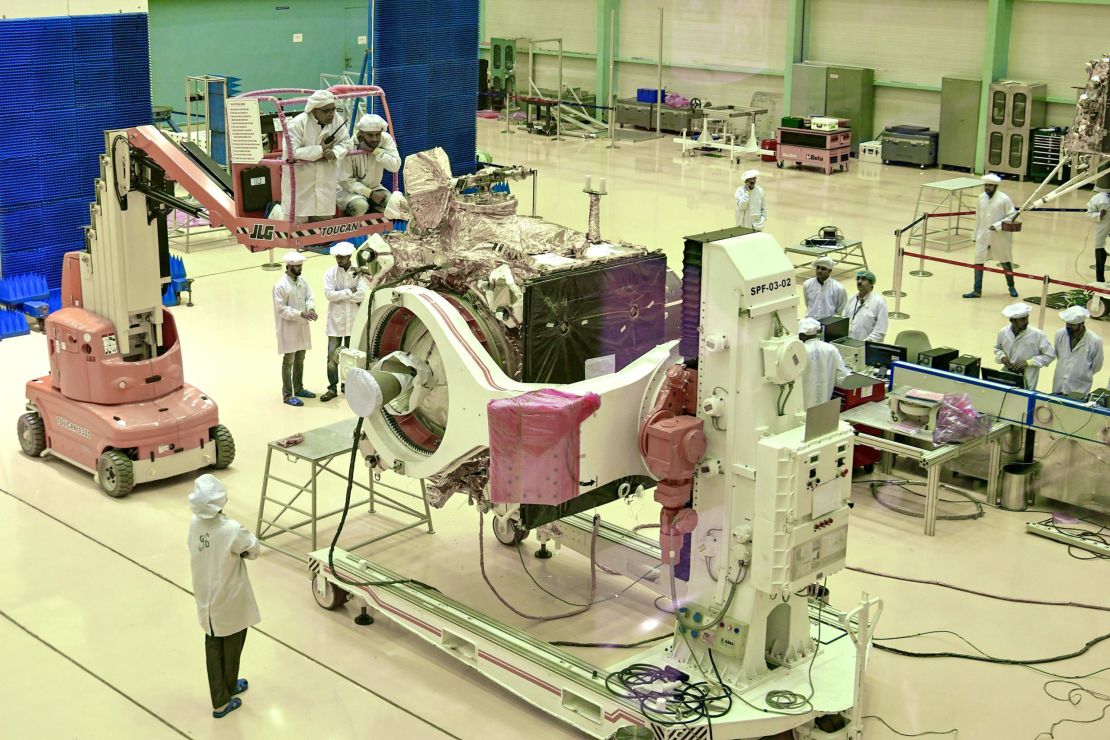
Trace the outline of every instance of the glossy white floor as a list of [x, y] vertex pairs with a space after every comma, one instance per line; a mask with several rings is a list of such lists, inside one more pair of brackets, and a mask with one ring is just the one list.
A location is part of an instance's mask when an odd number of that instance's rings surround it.
[[[455, 737], [478, 738], [575, 737], [573, 733], [384, 619], [367, 628], [352, 624], [353, 611], [325, 612], [314, 605], [303, 565], [270, 550], [250, 566], [264, 620], [248, 639], [242, 671], [252, 684], [241, 709], [220, 722], [210, 718], [204, 673], [202, 633], [195, 622], [185, 541], [190, 476], [142, 487], [125, 500], [110, 500], [82, 473], [59, 461], [25, 459], [11, 434], [0, 447], [0, 627], [4, 737]], [[185, 262], [196, 283], [196, 307], [176, 309], [189, 381], [215, 396], [239, 446], [236, 464], [222, 475], [232, 492], [228, 513], [251, 526], [255, 521], [267, 440], [343, 419], [344, 405], [309, 402], [303, 410], [280, 405], [269, 291], [278, 274], [257, 269], [262, 257], [232, 245], [192, 253]], [[524, 134], [502, 135], [496, 123], [479, 122], [479, 144], [499, 162], [531, 165], [541, 170], [538, 210], [545, 218], [582, 229], [586, 221], [583, 175], [608, 176], [611, 194], [603, 201], [603, 234], [664, 249], [677, 263], [683, 235], [729, 226], [740, 170], [717, 158], [682, 159], [669, 138], [605, 149], [605, 142], [553, 141]], [[978, 521], [940, 522], [934, 539], [922, 536], [920, 522], [883, 509], [858, 485], [848, 560], [850, 565], [1022, 597], [1110, 603], [1104, 592], [1107, 563], [1072, 560], [1063, 547], [1023, 534], [1023, 524], [1038, 515], [990, 511]], [[905, 732], [959, 728], [963, 738], [1033, 738], [1059, 718], [1096, 719], [1104, 703], [1088, 699], [1076, 708], [1044, 695], [1045, 677], [1028, 669], [940, 659], [914, 660], [876, 652], [871, 663], [865, 708]], [[878, 633], [888, 636], [943, 629], [955, 630], [992, 655], [1026, 658], [1068, 653], [1107, 629], [1107, 617], [1097, 611], [1012, 604], [845, 571], [829, 580], [836, 606], [848, 608], [866, 590], [887, 602]], [[881, 291], [891, 280], [893, 229], [911, 220], [919, 184], [952, 176], [941, 172], [863, 164], [830, 177], [758, 163], [768, 195], [771, 232], [785, 245], [831, 222], [864, 242]], [[651, 595], [636, 588], [572, 621], [537, 624], [516, 618], [496, 602], [478, 575], [477, 515], [454, 499], [435, 515], [436, 535], [413, 531], [366, 550], [377, 559], [548, 639], [627, 641], [661, 631]], [[932, 279], [907, 278], [903, 309], [913, 317], [891, 327], [925, 329], [933, 341], [987, 357], [1006, 302], [1001, 277], [988, 276], [986, 298], [963, 302], [971, 274], [939, 264]], [[1020, 269], [1070, 278], [1089, 275], [1088, 226], [1082, 216], [1032, 215], [1015, 243]], [[22, 383], [47, 368], [43, 339], [35, 335], [0, 343], [0, 367], [9, 392], [0, 399], [0, 417], [12, 426], [23, 405]], [[533, 588], [515, 551], [493, 544], [485, 554], [492, 579], [528, 611], [552, 615], [568, 608]], [[540, 582], [573, 602], [586, 597], [585, 562], [568, 552], [541, 563], [526, 548], [523, 561]], [[1100, 645], [1082, 658], [1045, 667], [1074, 676], [1110, 665], [1110, 648]], [[323, 327], [319, 325], [309, 363], [309, 388], [324, 390]], [[1107, 737], [1110, 718], [1097, 725], [1061, 725], [1057, 739]], [[655, 521], [655, 506], [645, 500], [604, 515], [624, 521]], [[913, 649], [962, 651], [967, 647], [951, 636], [937, 635], [903, 643]], [[312, 258], [304, 272], [317, 290], [329, 258]], [[627, 585], [621, 579], [602, 575], [597, 596], [609, 596]], [[1098, 675], [1081, 683], [1110, 694], [1110, 682]], [[363, 513], [351, 521], [354, 531], [377, 527]], [[1031, 186], [1005, 183], [1016, 201]], [[888, 730], [869, 722], [869, 737], [890, 737]], [[1045, 328], [1053, 332], [1062, 324], [1051, 311]], [[1110, 339], [1105, 323], [1092, 322], [1091, 329]], [[603, 664], [614, 658], [596, 650], [589, 655]], [[1037, 295], [1040, 286], [1026, 283], [1022, 295]]]

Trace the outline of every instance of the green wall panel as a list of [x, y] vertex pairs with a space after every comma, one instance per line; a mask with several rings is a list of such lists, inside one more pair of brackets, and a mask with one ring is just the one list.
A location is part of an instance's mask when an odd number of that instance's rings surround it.
[[[222, 74], [241, 77], [243, 91], [274, 87], [319, 87], [320, 73], [338, 73], [346, 67], [359, 71], [363, 55], [357, 38], [368, 34], [368, 1], [342, 0], [149, 0], [152, 95], [155, 105], [172, 105], [176, 111], [184, 110], [184, 79], [187, 75]], [[302, 42], [294, 43], [294, 34], [301, 34]]]

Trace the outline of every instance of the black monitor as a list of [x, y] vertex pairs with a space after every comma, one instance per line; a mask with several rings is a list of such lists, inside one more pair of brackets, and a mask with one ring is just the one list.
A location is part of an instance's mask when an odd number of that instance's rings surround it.
[[824, 336], [823, 338], [825, 342], [831, 343], [838, 339], [848, 336], [849, 326], [850, 323], [848, 317], [836, 316], [831, 316], [818, 320], [822, 325]]
[[1025, 389], [1025, 380], [1023, 374], [999, 370], [987, 367], [981, 367], [981, 379], [998, 384], [1020, 389]]
[[865, 344], [865, 364], [870, 367], [879, 367], [888, 368], [896, 360], [906, 362], [908, 353], [906, 348], [901, 346], [868, 341]]

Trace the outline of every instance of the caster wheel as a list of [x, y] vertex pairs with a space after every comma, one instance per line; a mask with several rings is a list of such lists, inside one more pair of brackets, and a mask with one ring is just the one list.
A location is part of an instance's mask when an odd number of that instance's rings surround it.
[[311, 586], [314, 598], [319, 606], [328, 610], [333, 610], [337, 608], [347, 601], [349, 594], [345, 591], [339, 588], [318, 573], [311, 581]]
[[506, 546], [514, 546], [525, 540], [530, 532], [526, 529], [520, 528], [516, 521], [510, 517], [498, 515], [494, 517], [493, 524], [493, 531], [496, 538], [500, 543]]

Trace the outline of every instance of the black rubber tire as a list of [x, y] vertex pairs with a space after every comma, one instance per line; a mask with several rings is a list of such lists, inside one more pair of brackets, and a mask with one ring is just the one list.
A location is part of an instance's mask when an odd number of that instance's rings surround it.
[[324, 592], [322, 596], [317, 589], [317, 579], [321, 579], [324, 577], [318, 574], [310, 581], [310, 585], [314, 598], [319, 606], [327, 610], [334, 610], [338, 608], [348, 600], [349, 596], [348, 592], [337, 587], [331, 581], [325, 581]]
[[17, 432], [22, 450], [27, 456], [38, 457], [46, 448], [46, 442], [45, 427], [41, 417], [37, 412], [30, 412], [20, 416], [17, 422]]
[[506, 546], [515, 546], [527, 538], [530, 530], [520, 528], [514, 519], [504, 516], [495, 515], [492, 528], [494, 535], [499, 542]]
[[134, 472], [132, 462], [126, 453], [116, 450], [107, 450], [100, 457], [97, 468], [100, 485], [106, 494], [114, 498], [121, 498], [126, 496], [134, 489]]
[[210, 430], [210, 436], [216, 447], [216, 461], [212, 467], [216, 469], [224, 469], [230, 466], [235, 459], [236, 449], [234, 439], [228, 428], [221, 424], [214, 427]]

